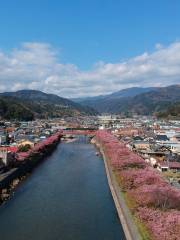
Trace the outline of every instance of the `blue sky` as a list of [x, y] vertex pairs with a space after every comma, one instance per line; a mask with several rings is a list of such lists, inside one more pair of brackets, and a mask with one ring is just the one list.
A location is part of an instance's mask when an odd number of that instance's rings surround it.
[[[133, 77], [127, 79], [127, 84], [124, 84], [124, 78], [119, 75], [119, 84], [117, 78], [111, 83], [113, 77], [109, 77], [109, 83], [112, 87], [106, 90], [101, 86], [96, 86], [93, 73], [96, 69], [108, 64], [113, 64], [113, 67], [119, 64], [124, 64], [145, 53], [154, 54], [162, 48], [168, 48], [175, 43], [179, 43], [180, 37], [180, 0], [174, 0], [88, 0], [26, 0], [8, 0], [4, 1], [0, 1], [0, 49], [2, 54], [11, 61], [15, 62], [17, 52], [27, 56], [33, 47], [33, 54], [37, 53], [34, 48], [41, 46], [41, 50], [46, 51], [45, 55], [50, 54], [54, 59], [50, 70], [46, 68], [42, 70], [48, 72], [41, 80], [41, 84], [38, 85], [38, 79], [29, 79], [29, 76], [23, 75], [30, 81], [24, 80], [26, 85], [22, 85], [22, 81], [17, 83], [17, 72], [11, 74], [11, 81], [14, 82], [14, 88], [17, 89], [24, 87], [32, 87], [46, 91], [50, 88], [42, 88], [42, 82], [49, 82], [48, 78], [56, 77], [55, 89], [52, 88], [51, 91], [64, 96], [75, 96], [76, 94], [69, 89], [70, 82], [63, 91], [57, 92], [58, 81], [61, 88], [64, 82], [68, 83], [74, 74], [68, 74], [73, 70], [81, 74], [72, 82], [79, 81], [79, 95], [93, 95], [110, 92], [115, 90], [115, 84], [119, 88], [128, 87], [141, 84], [141, 82], [136, 82]], [[65, 73], [53, 70], [56, 64], [60, 64], [66, 68]], [[151, 80], [152, 84], [144, 82], [144, 85], [155, 85], [156, 81]], [[6, 90], [10, 87], [2, 85], [0, 91]], [[93, 85], [97, 89], [88, 90], [88, 85]], [[33, 64], [25, 59], [26, 67]], [[167, 85], [167, 81], [162, 80], [160, 85]], [[30, 48], [22, 44], [33, 44]], [[85, 82], [89, 73], [90, 73], [89, 81]], [[101, 76], [107, 81], [108, 76]], [[176, 80], [172, 80], [173, 84], [177, 82], [177, 75]], [[40, 53], [43, 59], [45, 53]], [[36, 70], [39, 66], [35, 64]], [[22, 66], [22, 59], [19, 60]], [[21, 69], [22, 72], [28, 69]], [[97, 81], [101, 81], [97, 76]], [[87, 86], [86, 91], [83, 89]], [[47, 71], [51, 70], [51, 74]]]

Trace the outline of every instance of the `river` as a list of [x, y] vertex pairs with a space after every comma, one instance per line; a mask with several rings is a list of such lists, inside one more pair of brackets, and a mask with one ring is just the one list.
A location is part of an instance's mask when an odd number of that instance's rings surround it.
[[97, 240], [125, 240], [123, 231], [117, 215], [113, 200], [107, 182], [103, 160], [100, 156], [96, 156], [96, 151], [94, 146], [87, 141], [87, 137], [80, 136], [77, 141], [70, 143], [60, 143], [52, 155], [45, 159], [18, 188], [12, 198], [0, 207], [0, 239], [5, 240]]

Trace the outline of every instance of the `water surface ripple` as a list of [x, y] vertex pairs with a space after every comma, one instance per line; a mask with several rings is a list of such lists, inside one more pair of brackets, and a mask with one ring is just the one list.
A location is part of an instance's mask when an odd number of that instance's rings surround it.
[[6, 204], [0, 207], [0, 239], [5, 240], [97, 240], [125, 240], [123, 231], [119, 221], [107, 182], [103, 161], [100, 157], [95, 155], [96, 150], [94, 146], [88, 143], [86, 137], [81, 137], [75, 142], [66, 144], [60, 143], [54, 153], [35, 169], [31, 175], [19, 186], [13, 198], [9, 200]]

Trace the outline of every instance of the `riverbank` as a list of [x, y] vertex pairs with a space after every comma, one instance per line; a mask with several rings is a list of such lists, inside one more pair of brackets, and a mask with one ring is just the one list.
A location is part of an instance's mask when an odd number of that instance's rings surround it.
[[94, 138], [93, 138], [91, 142], [98, 148], [103, 157], [106, 173], [109, 186], [111, 192], [116, 208], [118, 215], [124, 231], [126, 238], [126, 240], [141, 240], [142, 238], [139, 233], [137, 228], [133, 220], [133, 217], [130, 212], [126, 204], [122, 193], [112, 169], [108, 160], [103, 150], [103, 148], [101, 144]]
[[12, 195], [18, 186], [23, 180], [27, 178], [27, 177], [36, 166], [42, 162], [47, 156], [51, 154], [56, 147], [59, 142], [61, 138], [61, 133], [57, 133], [38, 144], [27, 152], [21, 152], [17, 154], [15, 158], [16, 158], [14, 165], [15, 166], [8, 171], [0, 175], [0, 203], [1, 204], [8, 200]]
[[[179, 239], [180, 233], [180, 207], [179, 203], [180, 197], [180, 192], [166, 181], [158, 171], [150, 166], [137, 154], [127, 148], [123, 142], [121, 142], [114, 136], [110, 132], [101, 130], [96, 133], [96, 140], [100, 145], [100, 146], [103, 151], [110, 170], [112, 169], [112, 180], [114, 177], [120, 191], [116, 196], [123, 196], [127, 206], [131, 213], [132, 218], [143, 240], [151, 240], [149, 239], [158, 240], [166, 240], [168, 239], [175, 240]], [[128, 211], [124, 211], [125, 216]], [[128, 216], [126, 220], [129, 220]]]

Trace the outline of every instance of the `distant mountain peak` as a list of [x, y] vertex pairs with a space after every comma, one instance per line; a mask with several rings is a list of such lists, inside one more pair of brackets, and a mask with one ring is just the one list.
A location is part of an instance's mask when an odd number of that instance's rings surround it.
[[[25, 109], [33, 114], [33, 116], [42, 118], [51, 117], [55, 117], [83, 115], [95, 115], [97, 112], [93, 109], [92, 108], [83, 106], [68, 99], [60, 97], [54, 94], [49, 94], [42, 92], [38, 90], [28, 90], [24, 89], [26, 90], [21, 90], [14, 92], [9, 92], [1, 93], [0, 96], [0, 100], [2, 100], [0, 103], [3, 106], [1, 107], [6, 106], [8, 112], [13, 102], [14, 108], [19, 108], [19, 112], [23, 112], [22, 108], [23, 109]], [[9, 115], [13, 118], [14, 114], [13, 113]], [[7, 116], [6, 112], [2, 115]], [[2, 114], [0, 112], [0, 118]], [[21, 117], [20, 115], [17, 116]], [[12, 111], [15, 112], [15, 110]]]
[[102, 113], [118, 113], [131, 112], [141, 114], [151, 114], [156, 111], [162, 110], [175, 102], [180, 101], [180, 84], [175, 84], [177, 85], [173, 85], [165, 87], [143, 87], [145, 88], [138, 87], [134, 87], [121, 90], [107, 95], [88, 98], [80, 98], [74, 100], [80, 103], [91, 107]]

